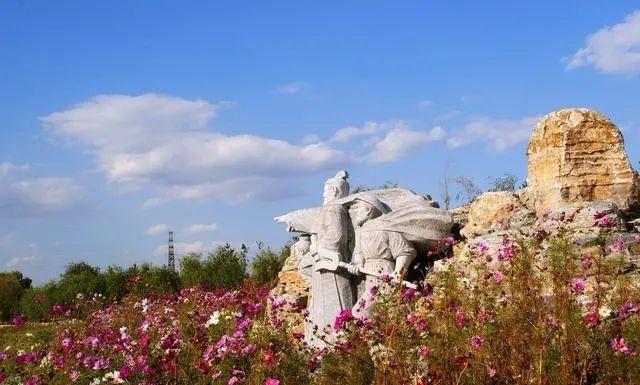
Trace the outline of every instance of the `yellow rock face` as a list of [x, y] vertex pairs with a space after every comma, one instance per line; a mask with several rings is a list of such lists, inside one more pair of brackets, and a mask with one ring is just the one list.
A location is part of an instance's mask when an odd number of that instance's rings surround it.
[[551, 113], [541, 118], [536, 125], [527, 150], [528, 162], [528, 189], [538, 212], [562, 207], [571, 204], [604, 200], [611, 200], [623, 209], [638, 202], [640, 193], [640, 180], [637, 173], [631, 166], [624, 148], [624, 142], [621, 132], [608, 118], [596, 111], [588, 109], [563, 109]]
[[481, 195], [469, 205], [467, 223], [461, 231], [461, 235], [468, 239], [478, 236], [484, 235], [494, 231], [504, 230], [511, 227], [516, 226], [523, 221], [523, 213], [524, 207], [518, 198], [516, 194], [509, 192], [488, 192]]

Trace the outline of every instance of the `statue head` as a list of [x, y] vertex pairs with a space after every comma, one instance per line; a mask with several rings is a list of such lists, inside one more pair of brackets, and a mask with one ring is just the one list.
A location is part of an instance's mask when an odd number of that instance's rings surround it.
[[363, 195], [363, 196], [356, 198], [349, 207], [349, 214], [354, 227], [360, 227], [368, 221], [380, 216], [389, 211], [387, 206], [375, 197], [368, 197]]
[[349, 175], [347, 171], [342, 170], [337, 173], [334, 177], [329, 179], [325, 182], [323, 194], [323, 204], [327, 204], [337, 199], [346, 197], [349, 193], [349, 184], [347, 181]]

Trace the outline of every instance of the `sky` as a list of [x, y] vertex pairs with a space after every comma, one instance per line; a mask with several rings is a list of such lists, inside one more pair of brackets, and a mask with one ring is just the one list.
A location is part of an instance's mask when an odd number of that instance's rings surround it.
[[376, 187], [388, 181], [441, 200], [442, 179], [466, 176], [486, 190], [493, 178], [509, 174], [526, 179], [526, 144], [537, 118], [562, 107], [589, 107], [604, 113], [621, 128], [632, 164], [637, 168], [640, 155], [640, 7], [637, 1], [547, 1], [525, 2], [501, 1], [201, 1], [58, 1], [4, 0], [0, 6], [0, 270], [20, 270], [39, 284], [57, 277], [68, 263], [82, 260], [102, 267], [143, 262], [166, 264], [167, 230], [175, 231], [177, 253], [210, 251], [219, 243], [246, 244], [255, 252], [257, 241], [278, 249], [291, 237], [273, 217], [295, 209], [321, 205], [323, 182], [341, 169], [350, 170], [350, 185]]

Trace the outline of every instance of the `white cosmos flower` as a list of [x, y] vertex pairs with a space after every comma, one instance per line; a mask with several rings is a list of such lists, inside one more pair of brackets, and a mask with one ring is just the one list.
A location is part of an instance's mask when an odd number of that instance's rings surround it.
[[206, 322], [205, 325], [206, 328], [210, 327], [212, 325], [217, 325], [220, 321], [220, 312], [216, 310], [210, 317]]

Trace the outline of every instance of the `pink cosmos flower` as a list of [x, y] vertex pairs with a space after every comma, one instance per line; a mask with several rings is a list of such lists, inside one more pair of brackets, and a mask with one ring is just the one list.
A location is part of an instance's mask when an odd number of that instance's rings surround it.
[[636, 244], [640, 244], [640, 235], [635, 235], [634, 240]]
[[271, 347], [264, 352], [263, 357], [264, 362], [267, 367], [274, 367], [278, 365], [279, 360], [277, 356], [272, 350]]
[[594, 220], [597, 220], [603, 218], [606, 214], [607, 216], [607, 211], [605, 210], [601, 211], [597, 211], [593, 216]]
[[350, 309], [343, 309], [335, 319], [333, 327], [336, 332], [338, 332], [349, 322], [355, 319]]
[[279, 385], [280, 383], [278, 379], [268, 378], [265, 381], [265, 385]]
[[489, 248], [488, 243], [484, 241], [480, 241], [476, 243], [476, 247], [482, 256], [483, 255], [489, 250]]
[[616, 253], [622, 253], [624, 249], [624, 245], [625, 243], [623, 239], [619, 234], [614, 240], [614, 243], [611, 250]]
[[79, 372], [75, 371], [73, 371], [69, 373], [69, 377], [72, 382], [76, 382], [77, 380], [80, 376]]
[[495, 282], [498, 283], [502, 282], [502, 281], [504, 277], [500, 271], [496, 270], [492, 273]]
[[619, 318], [624, 320], [625, 319], [631, 315], [637, 313], [638, 311], [638, 305], [632, 302], [625, 302], [622, 306], [619, 312]]
[[483, 346], [484, 342], [484, 341], [483, 337], [476, 335], [474, 336], [472, 336], [470, 340], [470, 344], [475, 348], [479, 348]]
[[0, 372], [0, 383], [4, 382], [7, 378], [7, 376], [2, 372]]
[[489, 378], [494, 378], [497, 373], [497, 370], [492, 366], [487, 366], [487, 374]]
[[459, 328], [463, 327], [465, 325], [467, 320], [464, 314], [460, 312], [456, 312], [455, 319], [455, 325]]
[[420, 350], [420, 356], [425, 357], [429, 356], [430, 351], [429, 347], [425, 346], [423, 346]]
[[498, 259], [502, 261], [508, 261], [512, 259], [514, 257], [517, 245], [516, 244], [516, 243], [510, 240], [505, 237], [506, 238], [503, 238], [501, 247], [498, 251]]
[[586, 287], [586, 283], [585, 279], [581, 278], [577, 278], [579, 279], [575, 279], [574, 282], [573, 287], [576, 292], [580, 293], [584, 293]]
[[595, 221], [594, 225], [603, 228], [611, 228], [613, 227], [615, 223], [612, 217], [607, 216]]
[[619, 338], [614, 338], [611, 342], [611, 346], [613, 350], [617, 353], [627, 354], [629, 352], [629, 348], [627, 343], [625, 339], [621, 337]]
[[600, 317], [598, 312], [589, 312], [584, 316], [583, 321], [586, 326], [590, 327], [594, 327], [598, 325], [600, 321]]
[[26, 318], [25, 316], [21, 314], [16, 314], [18, 315], [13, 316], [10, 321], [11, 323], [12, 324], [17, 327], [24, 325], [26, 322]]

